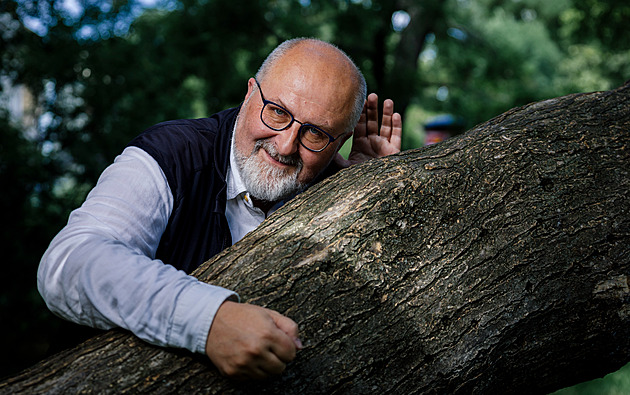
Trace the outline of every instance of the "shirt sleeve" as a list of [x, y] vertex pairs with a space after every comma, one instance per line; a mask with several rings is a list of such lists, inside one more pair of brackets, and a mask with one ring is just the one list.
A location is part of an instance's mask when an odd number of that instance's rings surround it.
[[205, 283], [155, 258], [161, 236], [166, 228], [173, 206], [173, 197], [164, 174], [155, 160], [144, 151], [136, 147], [127, 147], [104, 172], [82, 206], [71, 213], [67, 224], [53, 240], [42, 258], [38, 271], [38, 289], [49, 308], [56, 314], [73, 322], [103, 329], [109, 329], [118, 326], [129, 330], [142, 339], [157, 345], [184, 348], [204, 354], [207, 336], [214, 317], [221, 304], [228, 298], [238, 300], [238, 295], [232, 291]]

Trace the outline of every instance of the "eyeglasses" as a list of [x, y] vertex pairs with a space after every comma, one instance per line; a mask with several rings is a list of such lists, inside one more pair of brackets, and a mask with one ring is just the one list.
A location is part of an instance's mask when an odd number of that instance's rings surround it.
[[301, 145], [312, 152], [321, 152], [332, 142], [337, 139], [315, 125], [301, 122], [294, 118], [290, 111], [279, 105], [271, 101], [265, 99], [260, 85], [255, 78], [263, 103], [260, 118], [264, 125], [275, 131], [280, 131], [288, 129], [294, 121], [301, 125], [298, 131], [298, 140]]

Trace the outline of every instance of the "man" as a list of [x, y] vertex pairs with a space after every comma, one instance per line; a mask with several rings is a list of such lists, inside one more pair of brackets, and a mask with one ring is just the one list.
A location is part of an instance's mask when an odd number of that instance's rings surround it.
[[[82, 206], [71, 214], [67, 225], [54, 239], [42, 259], [38, 274], [38, 288], [52, 311], [72, 321], [100, 328], [124, 327], [152, 344], [186, 348], [194, 352], [205, 352], [222, 373], [228, 376], [259, 378], [281, 373], [301, 347], [296, 323], [277, 312], [257, 306], [238, 303], [238, 297], [233, 291], [202, 283], [187, 274], [215, 254], [237, 241], [260, 224], [281, 202], [304, 189], [335, 162], [342, 166], [400, 151], [401, 120], [389, 99], [383, 105], [383, 125], [379, 132], [376, 94], [365, 99], [365, 82], [359, 70], [343, 52], [328, 43], [311, 39], [296, 39], [283, 43], [267, 58], [254, 78], [249, 79], [245, 98], [240, 108], [226, 110], [206, 119], [170, 121], [154, 126], [136, 138], [102, 175]], [[356, 125], [353, 148], [348, 161], [338, 156], [338, 151]]]

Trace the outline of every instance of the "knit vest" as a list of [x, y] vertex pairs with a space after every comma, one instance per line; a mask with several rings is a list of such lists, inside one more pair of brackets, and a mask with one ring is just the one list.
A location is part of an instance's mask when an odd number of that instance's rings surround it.
[[155, 257], [188, 273], [210, 258], [231, 245], [231, 237], [225, 213], [226, 203], [226, 177], [229, 161], [231, 137], [239, 108], [233, 108], [202, 119], [169, 121], [158, 124], [148, 129], [132, 141], [129, 145], [141, 148], [156, 160], [166, 177], [173, 197], [173, 209], [166, 228], [161, 238]]

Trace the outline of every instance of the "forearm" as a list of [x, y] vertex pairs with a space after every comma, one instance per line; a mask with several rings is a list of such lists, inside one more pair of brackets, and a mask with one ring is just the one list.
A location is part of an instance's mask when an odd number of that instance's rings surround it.
[[84, 240], [77, 244], [76, 236], [66, 231], [52, 246], [42, 262], [38, 278], [39, 289], [51, 311], [71, 321], [94, 327], [106, 329], [117, 326], [127, 329], [148, 342], [164, 346], [185, 348], [195, 352], [204, 352], [206, 337], [216, 310], [227, 297], [234, 296], [234, 292], [202, 283], [171, 266], [139, 254], [131, 254], [126, 246], [92, 234], [86, 237], [84, 232], [81, 236]]
[[161, 235], [167, 224], [172, 207], [170, 192], [164, 178], [156, 164], [140, 152], [125, 153], [105, 172], [83, 206], [73, 212], [66, 227], [54, 239], [41, 261], [38, 276], [38, 287], [49, 308], [58, 315], [75, 322], [105, 329], [117, 326], [127, 329], [146, 341], [161, 345], [186, 348], [196, 352], [204, 352], [206, 337], [216, 310], [227, 297], [236, 297], [233, 292], [203, 283], [154, 258]]

